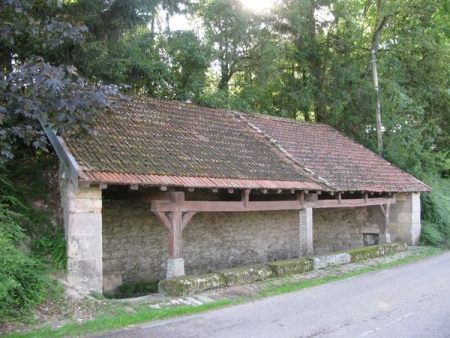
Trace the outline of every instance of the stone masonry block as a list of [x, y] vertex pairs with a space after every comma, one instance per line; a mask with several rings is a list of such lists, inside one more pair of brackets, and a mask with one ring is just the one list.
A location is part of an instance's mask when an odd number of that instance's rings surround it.
[[66, 225], [67, 232], [66, 235], [68, 238], [73, 235], [102, 234], [102, 215], [99, 213], [83, 213], [79, 214], [69, 214], [67, 219], [68, 225]]
[[299, 211], [299, 235], [300, 233], [299, 243], [300, 251], [301, 255], [309, 255], [313, 253], [313, 225], [312, 208], [307, 208]]
[[245, 284], [263, 280], [268, 278], [273, 277], [272, 271], [268, 265], [262, 264], [255, 264], [257, 265], [252, 265], [236, 268], [221, 270], [218, 273], [224, 277], [227, 282], [227, 286], [232, 286]]
[[160, 281], [158, 287], [159, 292], [167, 294], [171, 296], [178, 296], [189, 295], [206, 291], [212, 289], [221, 288], [226, 286], [226, 281], [222, 275], [215, 273], [199, 275], [177, 277]]
[[73, 260], [69, 258], [67, 264], [67, 280], [69, 284], [78, 291], [82, 293], [88, 293], [92, 291], [102, 293], [102, 265], [100, 260], [100, 262], [93, 260]]
[[77, 188], [71, 183], [70, 182], [67, 186], [66, 194], [67, 198], [89, 199], [101, 199], [102, 197], [102, 191], [100, 188], [96, 187], [89, 187], [85, 188], [81, 187]]
[[72, 213], [101, 213], [102, 209], [102, 200], [100, 199], [87, 199], [69, 198], [71, 199], [67, 199], [66, 207], [69, 212]]
[[412, 222], [412, 214], [410, 213], [402, 212], [404, 213], [399, 213], [397, 217], [397, 222], [402, 223], [408, 223]]
[[405, 242], [409, 245], [417, 245], [420, 238], [421, 228], [420, 203], [420, 193], [409, 193], [407, 194], [402, 194], [404, 198], [403, 200], [399, 200], [397, 195], [397, 203], [391, 206], [391, 211], [392, 217], [390, 226], [386, 230], [394, 241], [400, 241]]
[[334, 254], [327, 255], [321, 256], [316, 256], [313, 258], [314, 264], [314, 269], [316, 270], [325, 268], [331, 265], [338, 265], [343, 264], [350, 263], [351, 259], [351, 258], [350, 254], [346, 253], [336, 253]]
[[402, 201], [406, 201], [407, 199], [407, 194], [405, 193], [398, 193], [396, 196], [396, 201], [398, 202]]
[[81, 259], [79, 260], [88, 259], [96, 259], [101, 260], [102, 256], [102, 238], [101, 234], [97, 235], [76, 235], [70, 236], [67, 240], [67, 256], [73, 259]]
[[169, 258], [167, 261], [167, 269], [166, 278], [171, 278], [185, 275], [184, 264], [184, 259], [182, 258]]
[[407, 248], [407, 243], [397, 242], [395, 243], [387, 243], [380, 245], [376, 245], [352, 250], [348, 251], [351, 257], [351, 262], [354, 262], [367, 259], [372, 258], [378, 257], [398, 252], [403, 251]]
[[417, 245], [420, 239], [421, 231], [421, 223], [419, 222], [413, 222], [411, 226], [411, 245]]
[[420, 214], [421, 205], [420, 198], [420, 194], [418, 193], [412, 193], [411, 198], [412, 199], [411, 204], [412, 205], [411, 207], [413, 212], [419, 212]]
[[275, 276], [280, 277], [288, 275], [296, 274], [300, 274], [309, 271], [313, 270], [313, 260], [306, 258], [300, 258], [298, 259], [286, 260], [282, 261], [272, 262], [267, 264], [273, 272]]

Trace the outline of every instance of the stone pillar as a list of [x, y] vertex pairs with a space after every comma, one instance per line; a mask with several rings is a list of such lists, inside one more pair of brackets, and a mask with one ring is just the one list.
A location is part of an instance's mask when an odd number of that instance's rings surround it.
[[420, 193], [401, 193], [396, 196], [396, 203], [391, 205], [390, 224], [386, 230], [386, 235], [390, 240], [392, 242], [404, 242], [408, 245], [417, 245], [420, 238], [421, 228], [421, 222], [420, 215], [421, 211], [420, 200]]
[[305, 209], [300, 209], [299, 214], [299, 219], [300, 241], [300, 252], [301, 256], [313, 255], [313, 225], [312, 208], [307, 208]]
[[168, 258], [167, 263], [166, 279], [167, 278], [172, 278], [185, 275], [184, 264], [184, 259], [182, 258]]
[[102, 293], [102, 191], [97, 187], [82, 188], [82, 187], [76, 188], [72, 182], [61, 178], [60, 187], [64, 212], [64, 222], [67, 251], [67, 282], [78, 291], [82, 293], [88, 293], [92, 291]]

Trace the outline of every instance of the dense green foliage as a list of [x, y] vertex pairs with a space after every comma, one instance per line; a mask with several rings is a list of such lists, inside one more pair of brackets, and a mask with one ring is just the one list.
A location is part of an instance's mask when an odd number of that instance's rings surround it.
[[27, 208], [18, 198], [18, 192], [14, 185], [10, 180], [10, 173], [2, 166], [0, 166], [0, 279], [0, 323], [10, 317], [14, 316], [23, 315], [35, 305], [44, 299], [48, 299], [48, 292], [54, 292], [56, 287], [44, 273], [45, 269], [41, 261], [34, 257], [33, 255], [25, 245], [25, 241], [28, 239], [23, 228], [23, 224], [27, 224], [31, 221], [24, 216]]
[[442, 179], [437, 178], [432, 181], [431, 180], [427, 182], [434, 191], [430, 194], [426, 194], [422, 196], [423, 214], [422, 227], [421, 242], [424, 244], [436, 246], [450, 246], [450, 207], [450, 197], [448, 193], [450, 189], [450, 180]]
[[22, 154], [6, 164], [10, 170], [9, 178], [15, 182], [14, 196], [25, 206], [19, 211], [27, 220], [21, 224], [29, 239], [30, 248], [35, 256], [39, 257], [43, 262], [55, 268], [64, 268], [66, 261], [66, 249], [62, 225], [61, 213], [59, 204], [60, 198], [57, 179], [57, 168], [58, 162], [56, 154], [22, 152]]

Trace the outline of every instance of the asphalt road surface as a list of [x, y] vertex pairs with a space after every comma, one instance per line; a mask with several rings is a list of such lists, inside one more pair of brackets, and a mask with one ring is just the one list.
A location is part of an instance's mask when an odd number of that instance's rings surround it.
[[104, 335], [100, 337], [144, 337], [148, 338], [201, 337], [263, 338], [290, 337], [379, 337], [388, 338], [415, 337], [419, 338], [434, 337], [450, 337], [450, 252], [421, 261], [371, 273], [332, 283], [236, 306], [210, 311], [202, 314], [152, 322], [117, 332]]

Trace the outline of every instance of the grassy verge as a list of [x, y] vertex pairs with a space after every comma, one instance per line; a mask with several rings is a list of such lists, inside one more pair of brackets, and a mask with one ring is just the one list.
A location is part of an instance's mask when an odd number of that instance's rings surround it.
[[[277, 295], [344, 279], [370, 272], [412, 262], [441, 253], [443, 250], [431, 247], [421, 247], [411, 254], [404, 258], [393, 261], [388, 263], [384, 263], [360, 269], [345, 273], [340, 272], [338, 267], [331, 267], [330, 270], [336, 269], [336, 273], [330, 272], [330, 276], [326, 277], [295, 282], [287, 282], [280, 285], [275, 285], [269, 280], [265, 282], [267, 286], [257, 293], [251, 296], [244, 296], [232, 299], [225, 299], [198, 306], [180, 306], [157, 309], [151, 308], [146, 304], [133, 305], [122, 303], [112, 300], [106, 300], [105, 307], [102, 314], [92, 320], [80, 323], [72, 323], [55, 330], [47, 327], [27, 333], [17, 334], [9, 334], [4, 337], [76, 337], [85, 336], [89, 334], [105, 332], [115, 330], [129, 326], [142, 323], [153, 320], [198, 313], [231, 305], [238, 304], [273, 295]], [[278, 282], [275, 284], [280, 284], [280, 280], [272, 279]]]

